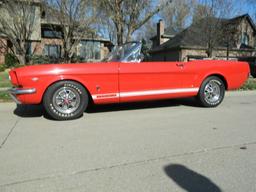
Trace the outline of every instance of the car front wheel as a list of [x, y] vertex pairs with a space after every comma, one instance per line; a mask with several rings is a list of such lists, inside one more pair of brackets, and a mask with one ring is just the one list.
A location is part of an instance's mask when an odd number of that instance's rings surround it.
[[225, 87], [224, 83], [220, 78], [215, 76], [211, 76], [211, 77], [206, 78], [203, 82], [200, 88], [198, 95], [198, 99], [201, 105], [205, 107], [215, 107], [219, 105], [223, 100], [225, 95]]
[[81, 116], [86, 109], [88, 105], [88, 96], [87, 92], [83, 86], [78, 83], [71, 81], [60, 81], [50, 86], [47, 90], [44, 96], [43, 100], [43, 104], [46, 111], [53, 119], [58, 120], [68, 120], [75, 119]]

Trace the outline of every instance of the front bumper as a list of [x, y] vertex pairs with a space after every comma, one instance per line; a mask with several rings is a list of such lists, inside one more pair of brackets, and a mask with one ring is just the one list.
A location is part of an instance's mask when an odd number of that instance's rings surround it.
[[34, 88], [25, 89], [23, 88], [11, 88], [13, 89], [9, 89], [8, 92], [11, 97], [17, 104], [21, 104], [21, 102], [17, 99], [17, 95], [31, 94], [36, 93], [36, 89]]

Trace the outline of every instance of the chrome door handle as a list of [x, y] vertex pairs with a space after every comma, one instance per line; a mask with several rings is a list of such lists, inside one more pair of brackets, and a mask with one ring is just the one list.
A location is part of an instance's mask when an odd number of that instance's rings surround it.
[[176, 66], [180, 67], [184, 67], [186, 65], [183, 63], [177, 63]]

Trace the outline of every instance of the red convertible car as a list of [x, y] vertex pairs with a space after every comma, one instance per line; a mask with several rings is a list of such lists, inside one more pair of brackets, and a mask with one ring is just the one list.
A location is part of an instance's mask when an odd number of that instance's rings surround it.
[[114, 48], [104, 62], [98, 63], [70, 64], [54, 64], [27, 66], [11, 70], [9, 76], [14, 87], [9, 92], [13, 99], [20, 104], [42, 104], [49, 115], [53, 118], [59, 120], [65, 120], [74, 119], [80, 117], [86, 109], [90, 101], [96, 104], [116, 103], [184, 97], [197, 97], [202, 106], [209, 107], [217, 107], [222, 101], [226, 90], [238, 89], [246, 80], [249, 74], [249, 65], [245, 62], [229, 61], [207, 60], [199, 60], [187, 62], [141, 62], [142, 58], [141, 51], [141, 43], [137, 42], [131, 42]]

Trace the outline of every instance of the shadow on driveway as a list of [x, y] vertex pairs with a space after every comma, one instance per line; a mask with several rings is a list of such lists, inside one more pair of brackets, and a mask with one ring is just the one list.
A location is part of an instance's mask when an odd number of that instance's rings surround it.
[[26, 118], [29, 117], [27, 118], [33, 117], [37, 117], [46, 116], [46, 113], [42, 105], [21, 105], [17, 104], [15, 111], [14, 109], [14, 114], [20, 117]]
[[208, 178], [184, 166], [179, 164], [171, 164], [163, 168], [165, 172], [175, 183], [176, 183], [183, 189], [187, 191], [188, 192], [221, 192], [221, 189], [214, 183]]
[[200, 107], [200, 106], [196, 100], [197, 99], [191, 98], [185, 98], [181, 99], [171, 99], [167, 100], [147, 101], [140, 102], [122, 103], [118, 104], [98, 105], [92, 105], [85, 111], [88, 113], [96, 113], [105, 112], [118, 111], [137, 110], [143, 109], [158, 108], [168, 107], [183, 106]]
[[[94, 105], [90, 105], [86, 111], [84, 112], [87, 113], [98, 113], [105, 112], [118, 111], [135, 110], [153, 108], [172, 107], [179, 106], [183, 106], [200, 107], [194, 98], [187, 98], [183, 99], [176, 99], [166, 100], [154, 101], [140, 102], [126, 103], [116, 104]], [[43, 117], [47, 119], [52, 120], [47, 114], [44, 109], [42, 105], [17, 105], [16, 109], [14, 110], [14, 114], [20, 117], [26, 118], [39, 117], [43, 116]]]

